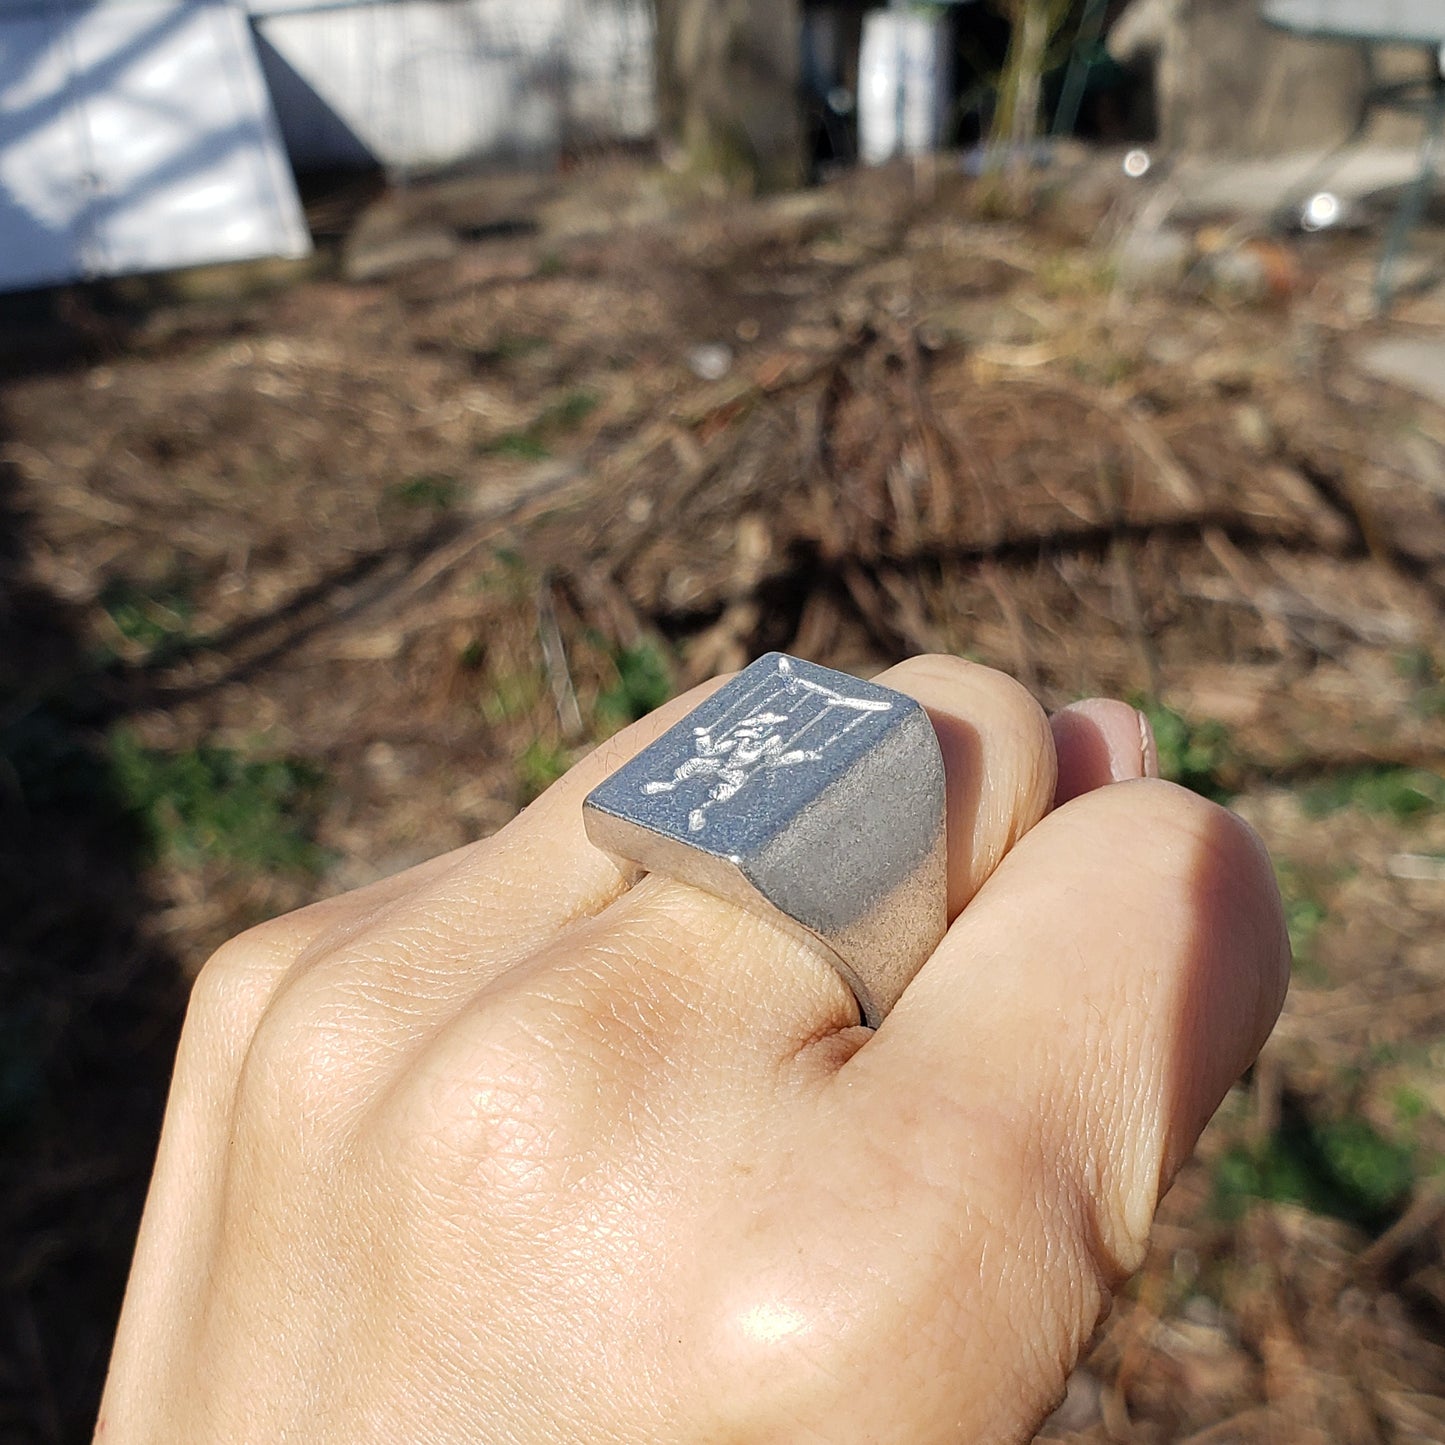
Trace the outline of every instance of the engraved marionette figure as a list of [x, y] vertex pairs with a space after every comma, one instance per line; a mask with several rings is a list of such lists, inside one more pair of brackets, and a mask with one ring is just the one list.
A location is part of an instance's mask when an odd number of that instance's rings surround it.
[[796, 674], [787, 658], [779, 658], [776, 677], [765, 679], [740, 697], [717, 721], [693, 729], [694, 754], [675, 768], [671, 780], [650, 780], [641, 789], [647, 796], [673, 792], [693, 779], [713, 779], [705, 800], [688, 813], [688, 831], [701, 832], [713, 807], [730, 801], [751, 782], [768, 779], [781, 770], [822, 759], [831, 745], [871, 713], [891, 710], [892, 704], [884, 699], [854, 697]]

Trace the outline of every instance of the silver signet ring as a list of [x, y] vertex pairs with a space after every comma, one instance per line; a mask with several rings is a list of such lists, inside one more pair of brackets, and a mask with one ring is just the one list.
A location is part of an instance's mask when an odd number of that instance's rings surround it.
[[754, 662], [590, 793], [583, 805], [586, 831], [593, 844], [615, 856], [789, 923], [817, 943], [852, 990], [865, 1023], [876, 1028], [943, 937], [946, 925], [945, 776], [937, 735], [923, 707], [904, 694], [784, 654], [770, 653]]

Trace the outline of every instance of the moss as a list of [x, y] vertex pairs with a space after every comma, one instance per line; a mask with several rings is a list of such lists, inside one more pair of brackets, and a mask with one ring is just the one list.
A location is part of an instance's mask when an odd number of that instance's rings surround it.
[[1225, 777], [1235, 761], [1235, 752], [1226, 728], [1215, 720], [1192, 721], [1155, 700], [1134, 700], [1148, 719], [1154, 734], [1162, 776], [1215, 801], [1227, 802], [1234, 794]]
[[645, 641], [634, 647], [617, 649], [611, 656], [617, 675], [614, 683], [599, 694], [597, 705], [597, 721], [606, 729], [613, 730], [645, 716], [667, 701], [674, 694], [671, 660], [659, 645]]
[[320, 871], [326, 856], [313, 837], [324, 775], [311, 763], [291, 758], [254, 759], [228, 748], [208, 744], [175, 752], [142, 746], [128, 730], [119, 729], [111, 735], [108, 748], [113, 786], [123, 807], [136, 822], [154, 854], [191, 864], [214, 859], [262, 870]]
[[1292, 1116], [1260, 1147], [1238, 1144], [1221, 1155], [1214, 1167], [1214, 1206], [1226, 1218], [1238, 1217], [1251, 1198], [1290, 1203], [1370, 1229], [1383, 1228], [1405, 1202], [1423, 1165], [1414, 1147], [1386, 1137], [1365, 1119], [1353, 1116], [1321, 1121]]
[[524, 804], [539, 796], [566, 773], [571, 764], [571, 757], [567, 749], [556, 743], [535, 738], [523, 752], [517, 763], [518, 782]]
[[1387, 817], [1402, 823], [1417, 820], [1445, 804], [1445, 778], [1425, 770], [1386, 765], [1380, 765], [1343, 772], [1309, 786], [1302, 791], [1301, 800], [1305, 812], [1312, 817], [1320, 817], [1348, 808]]

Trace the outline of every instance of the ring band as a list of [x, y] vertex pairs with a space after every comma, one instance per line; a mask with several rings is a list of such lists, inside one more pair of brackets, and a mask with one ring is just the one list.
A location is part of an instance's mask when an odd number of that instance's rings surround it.
[[855, 995], [865, 1024], [876, 1028], [943, 937], [946, 925], [945, 780], [938, 739], [923, 707], [904, 694], [778, 652], [759, 658], [592, 791], [583, 804], [585, 828], [592, 843], [616, 857], [785, 921], [818, 944]]

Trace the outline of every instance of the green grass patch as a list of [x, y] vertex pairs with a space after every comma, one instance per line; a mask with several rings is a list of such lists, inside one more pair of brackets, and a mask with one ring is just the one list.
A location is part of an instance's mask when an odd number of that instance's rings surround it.
[[504, 433], [488, 444], [484, 450], [491, 454], [520, 460], [533, 461], [544, 460], [552, 454], [540, 436], [531, 431]]
[[483, 717], [489, 724], [496, 726], [525, 716], [531, 712], [542, 699], [545, 689], [544, 679], [540, 669], [517, 669], [493, 672], [488, 679], [487, 687], [480, 704]]
[[1397, 654], [1395, 660], [1396, 671], [1415, 689], [1410, 701], [1411, 711], [1422, 718], [1433, 718], [1445, 715], [1445, 673], [1430, 650], [1424, 647], [1416, 647]]
[[1397, 1122], [1403, 1129], [1414, 1130], [1433, 1111], [1427, 1097], [1417, 1089], [1408, 1085], [1400, 1085], [1394, 1091], [1391, 1097], [1392, 1111]]
[[99, 605], [122, 638], [153, 661], [181, 649], [192, 642], [195, 609], [191, 584], [185, 579], [173, 579], [147, 589], [126, 578], [117, 578], [106, 584], [98, 599]]
[[1228, 802], [1234, 792], [1225, 779], [1236, 757], [1228, 733], [1223, 724], [1208, 720], [1194, 723], [1156, 700], [1143, 699], [1134, 701], [1148, 719], [1154, 734], [1162, 776], [1215, 801]]
[[1328, 919], [1328, 909], [1320, 893], [1316, 879], [1290, 860], [1278, 859], [1275, 865], [1292, 951], [1295, 972], [1304, 982], [1321, 984], [1328, 981], [1315, 956], [1315, 946], [1318, 934]]
[[518, 780], [524, 802], [529, 802], [539, 796], [566, 773], [571, 764], [571, 757], [567, 749], [557, 743], [535, 738], [522, 753], [517, 764]]
[[579, 425], [596, 409], [600, 400], [596, 394], [584, 389], [576, 389], [567, 393], [544, 412], [540, 424], [548, 430], [566, 431]]
[[498, 363], [507, 363], [525, 359], [546, 349], [549, 342], [543, 337], [530, 334], [516, 334], [503, 332], [482, 355], [486, 360]]
[[1411, 699], [1410, 708], [1417, 716], [1427, 719], [1431, 719], [1445, 716], [1445, 683], [1441, 683], [1419, 689]]
[[644, 641], [633, 647], [618, 648], [612, 655], [617, 680], [599, 694], [596, 709], [599, 723], [611, 731], [644, 717], [668, 700], [674, 693], [672, 663], [665, 651], [654, 642]]
[[1213, 1181], [1215, 1209], [1225, 1218], [1237, 1218], [1252, 1198], [1289, 1203], [1372, 1230], [1384, 1227], [1405, 1202], [1422, 1166], [1414, 1146], [1389, 1139], [1365, 1120], [1357, 1117], [1320, 1121], [1288, 1117], [1277, 1133], [1260, 1148], [1235, 1145], [1216, 1162]]
[[1391, 818], [1400, 823], [1415, 821], [1445, 804], [1445, 777], [1424, 770], [1388, 765], [1380, 765], [1343, 772], [1309, 785], [1301, 792], [1301, 805], [1308, 816], [1321, 817], [1348, 808]]
[[446, 511], [454, 505], [461, 487], [456, 477], [444, 474], [421, 474], [397, 483], [387, 489], [386, 498], [405, 509]]
[[1419, 1041], [1381, 1041], [1371, 1045], [1366, 1054], [1366, 1061], [1369, 1068], [1375, 1069], [1402, 1066], [1414, 1068], [1434, 1068], [1439, 1061], [1434, 1058], [1430, 1047]]
[[537, 581], [523, 556], [513, 548], [504, 546], [494, 549], [472, 579], [471, 588], [478, 593], [488, 593], [505, 598], [512, 605], [530, 605], [534, 596]]
[[581, 424], [600, 403], [596, 393], [576, 388], [550, 403], [527, 428], [502, 434], [484, 446], [483, 452], [525, 460], [542, 460], [551, 455], [551, 444]]
[[1309, 955], [1315, 936], [1328, 917], [1327, 910], [1318, 899], [1309, 896], [1299, 897], [1285, 897], [1285, 913], [1290, 940], [1297, 960]]
[[173, 752], [144, 746], [127, 730], [116, 730], [108, 742], [113, 784], [122, 806], [135, 819], [154, 854], [190, 865], [216, 860], [264, 871], [320, 871], [327, 858], [313, 837], [324, 777], [313, 765], [297, 759], [251, 759], [230, 748], [209, 745]]

